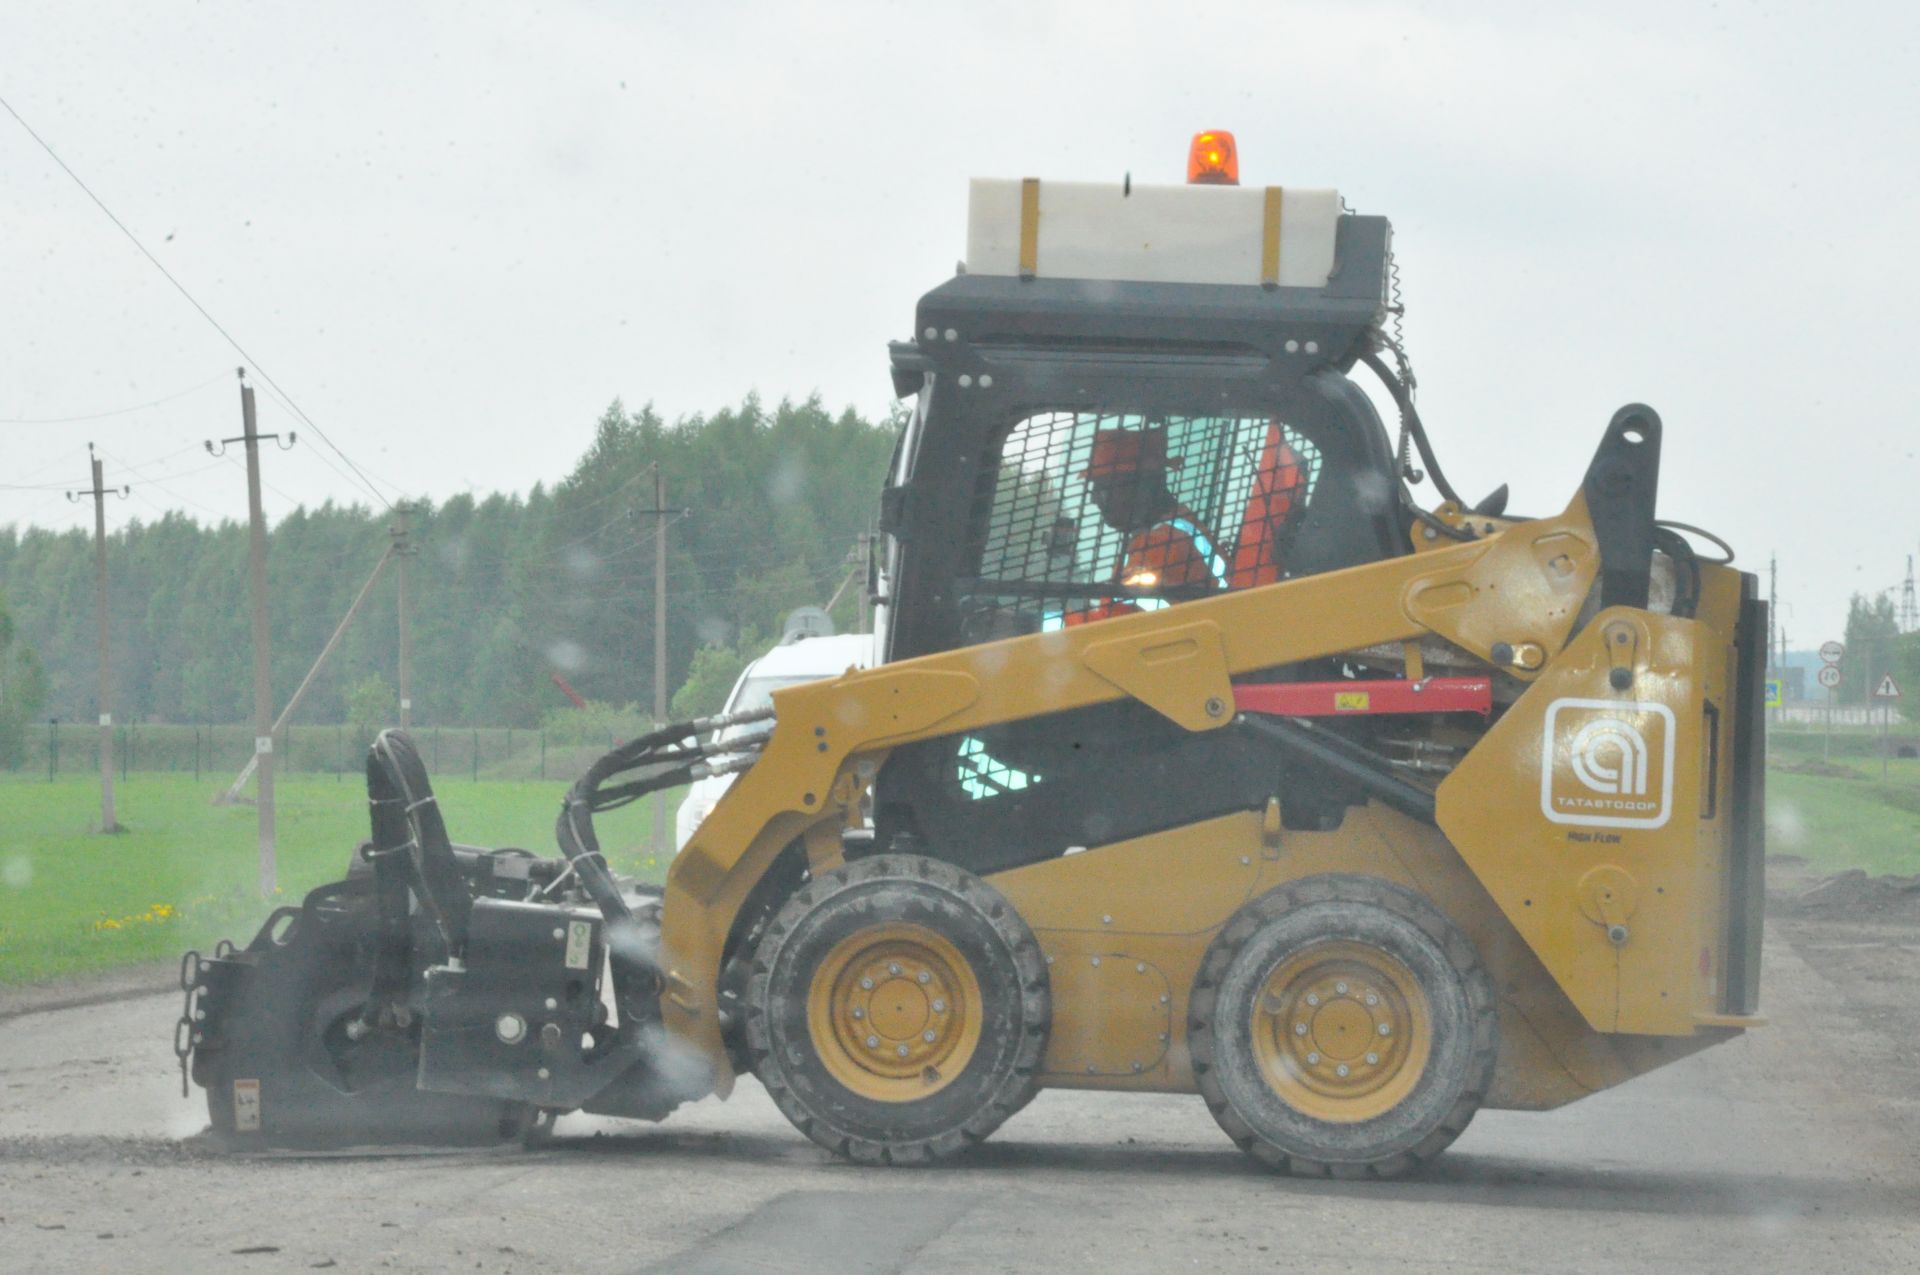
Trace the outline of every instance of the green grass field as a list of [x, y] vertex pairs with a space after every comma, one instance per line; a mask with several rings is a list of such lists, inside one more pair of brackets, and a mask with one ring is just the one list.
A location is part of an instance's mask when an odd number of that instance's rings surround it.
[[1832, 764], [1838, 770], [1851, 771], [1856, 778], [1786, 772], [1776, 769], [1768, 773], [1768, 833], [1770, 853], [1802, 855], [1816, 869], [1830, 873], [1858, 867], [1876, 875], [1920, 873], [1920, 759], [1889, 759], [1884, 780], [1879, 759], [1843, 756], [1836, 752]]
[[[0, 983], [19, 983], [179, 955], [187, 946], [207, 947], [222, 936], [244, 943], [268, 912], [257, 891], [256, 812], [252, 806], [216, 807], [209, 802], [220, 786], [183, 776], [135, 774], [116, 786], [119, 821], [131, 831], [108, 837], [90, 832], [100, 816], [97, 779], [0, 778]], [[343, 874], [353, 847], [368, 834], [364, 788], [328, 777], [293, 777], [277, 783], [279, 902], [297, 902], [305, 890]], [[455, 777], [436, 790], [454, 840], [554, 853], [552, 826], [566, 784], [558, 781], [464, 781]], [[650, 855], [652, 809], [642, 802], [596, 821], [615, 870], [658, 881], [662, 868]]]
[[[136, 774], [118, 786], [120, 818], [132, 831], [105, 838], [87, 830], [98, 817], [98, 791], [92, 778], [63, 778], [51, 784], [23, 776], [0, 779], [0, 983], [16, 983], [176, 956], [188, 946], [206, 947], [223, 935], [244, 942], [267, 913], [256, 892], [255, 809], [210, 805], [216, 786], [183, 776]], [[1858, 867], [1875, 874], [1920, 874], [1920, 760], [1893, 760], [1883, 781], [1879, 760], [1835, 755], [1834, 765], [1857, 776], [1769, 772], [1769, 850], [1803, 857], [1822, 873]], [[367, 834], [364, 794], [358, 784], [325, 777], [299, 777], [279, 782], [279, 902], [296, 901], [307, 888], [342, 875], [352, 847]], [[553, 853], [552, 825], [564, 783], [454, 778], [439, 789], [450, 831], [457, 841]], [[651, 811], [642, 803], [602, 818], [602, 837], [616, 870], [657, 881], [665, 867], [650, 856]]]

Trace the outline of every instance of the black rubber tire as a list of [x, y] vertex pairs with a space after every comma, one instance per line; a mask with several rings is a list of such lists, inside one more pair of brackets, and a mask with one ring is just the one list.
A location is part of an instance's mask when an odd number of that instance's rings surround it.
[[[1467, 1127], [1489, 1088], [1497, 1059], [1498, 1025], [1495, 990], [1469, 939], [1428, 901], [1404, 887], [1369, 877], [1326, 875], [1281, 886], [1247, 905], [1222, 929], [1203, 961], [1190, 1002], [1189, 1036], [1196, 1079], [1214, 1119], [1239, 1147], [1273, 1169], [1301, 1176], [1353, 1178], [1402, 1176], [1440, 1153]], [[1264, 1078], [1253, 1049], [1253, 1006], [1268, 975], [1292, 953], [1325, 940], [1344, 940], [1383, 948], [1410, 971], [1427, 999], [1433, 1036], [1424, 1072], [1401, 1102], [1372, 1119], [1348, 1124], [1318, 1119], [1291, 1106]]]
[[[834, 1153], [864, 1164], [921, 1165], [947, 1158], [986, 1139], [1033, 1095], [1046, 1043], [1050, 1007], [1045, 957], [1028, 927], [1004, 896], [972, 874], [944, 862], [911, 855], [879, 855], [827, 872], [798, 891], [777, 913], [756, 949], [744, 999], [746, 1038], [755, 1072], [786, 1116], [808, 1137]], [[980, 987], [982, 1003], [980, 1040], [960, 1073], [933, 1094], [913, 1101], [887, 1102], [856, 1094], [834, 1077], [819, 1057], [807, 1020], [810, 985], [819, 964], [838, 942], [866, 927], [897, 921], [919, 924], [940, 934], [960, 952]]]

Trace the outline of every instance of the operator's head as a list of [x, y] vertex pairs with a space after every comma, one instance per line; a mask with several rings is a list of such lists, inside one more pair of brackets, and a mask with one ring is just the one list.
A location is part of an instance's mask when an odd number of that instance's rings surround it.
[[1120, 532], [1137, 530], [1152, 524], [1175, 503], [1167, 482], [1167, 470], [1180, 466], [1179, 458], [1168, 458], [1165, 428], [1131, 430], [1115, 428], [1096, 430], [1090, 461], [1083, 473], [1089, 484], [1091, 498], [1106, 522]]

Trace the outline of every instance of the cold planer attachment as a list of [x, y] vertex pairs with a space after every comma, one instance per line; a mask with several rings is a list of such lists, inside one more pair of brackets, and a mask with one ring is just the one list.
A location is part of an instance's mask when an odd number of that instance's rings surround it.
[[[621, 882], [610, 873], [593, 837], [590, 814], [635, 800], [642, 792], [750, 763], [760, 736], [708, 748], [698, 737], [763, 719], [764, 713], [676, 725], [614, 750], [569, 791], [557, 827], [563, 857], [543, 860], [517, 849], [485, 850], [452, 844], [414, 743], [402, 731], [384, 731], [369, 751], [366, 773], [373, 835], [355, 851], [346, 879], [313, 890], [299, 906], [276, 909], [245, 949], [223, 942], [209, 958], [188, 952], [180, 973], [187, 1004], [174, 1041], [184, 1074], [206, 1089], [214, 1132], [236, 1142], [296, 1146], [398, 1143], [472, 1144], [522, 1136], [546, 1113], [574, 1110], [657, 1120], [708, 1081], [669, 1066], [659, 1018], [659, 894]], [[641, 776], [607, 790], [606, 779], [632, 770]]]

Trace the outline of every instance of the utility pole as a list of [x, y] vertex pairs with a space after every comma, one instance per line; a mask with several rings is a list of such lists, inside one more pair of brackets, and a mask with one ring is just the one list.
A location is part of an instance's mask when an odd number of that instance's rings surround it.
[[[261, 493], [259, 443], [264, 439], [279, 439], [280, 435], [258, 433], [254, 389], [245, 383], [245, 368], [240, 368], [243, 435], [220, 440], [219, 451], [210, 439], [205, 445], [210, 454], [222, 455], [227, 444], [243, 441], [245, 447], [250, 519], [249, 561], [253, 643], [256, 794], [258, 824], [259, 888], [263, 898], [272, 897], [277, 881], [273, 763], [273, 723], [266, 570], [266, 533]], [[292, 446], [298, 435], [288, 432], [283, 450]]]
[[1920, 598], [1916, 598], [1916, 584], [1914, 562], [1914, 556], [1910, 553], [1907, 557], [1907, 568], [1902, 587], [1902, 596], [1899, 610], [1898, 625], [1901, 632], [1911, 632], [1920, 627]]
[[857, 633], [871, 633], [870, 608], [872, 601], [870, 583], [873, 577], [872, 567], [873, 537], [869, 531], [863, 531], [858, 535], [859, 555], [858, 569], [861, 573], [858, 592], [858, 612]]
[[[111, 710], [111, 668], [106, 537], [104, 499], [110, 490], [104, 484], [102, 462], [89, 442], [92, 486], [88, 492], [66, 492], [69, 502], [90, 494], [95, 505], [96, 604], [99, 672], [98, 705], [100, 739], [99, 754], [101, 781], [101, 834], [122, 832], [116, 816], [113, 768], [113, 728]], [[131, 489], [124, 486], [116, 492], [123, 500]]]
[[[667, 673], [666, 575], [667, 559], [666, 537], [668, 512], [665, 505], [664, 476], [656, 461], [654, 467], [655, 565], [654, 708], [656, 727], [664, 723], [668, 712]], [[669, 852], [664, 794], [652, 795], [654, 856], [659, 859]]]
[[1777, 554], [1769, 554], [1769, 642], [1768, 663], [1777, 669], [1784, 666], [1784, 645], [1780, 637], [1778, 618], [1777, 579]]
[[408, 562], [417, 551], [411, 544], [409, 517], [417, 508], [403, 502], [395, 507], [396, 522], [390, 530], [397, 574], [398, 662], [398, 692], [401, 729], [410, 731], [412, 723], [410, 623], [409, 619]]
[[[653, 709], [656, 726], [664, 723], [668, 712], [669, 698], [667, 684], [666, 568], [667, 564], [666, 532], [670, 516], [684, 511], [670, 510], [665, 503], [664, 477], [659, 462], [652, 464], [654, 493], [653, 508], [633, 511], [637, 515], [648, 515], [654, 518], [655, 561]], [[669, 852], [665, 802], [657, 794], [651, 799], [653, 808], [653, 853], [662, 857]]]
[[[274, 721], [268, 735], [278, 736], [287, 728], [294, 713], [372, 591], [394, 551], [391, 545], [379, 560], [310, 668]], [[214, 804], [231, 804], [238, 799], [241, 791], [257, 769], [259, 754], [251, 756], [223, 795]]]
[[829, 616], [844, 594], [859, 580], [861, 584], [860, 615], [864, 617], [865, 600], [864, 595], [864, 582], [861, 578], [862, 537], [856, 539], [856, 543], [850, 547], [842, 563], [849, 571], [821, 610], [827, 612]]

